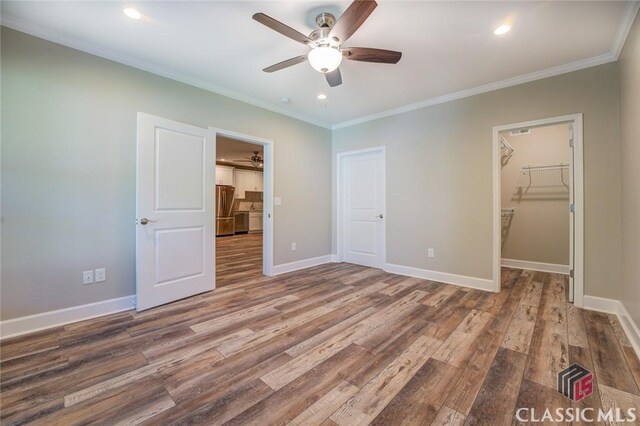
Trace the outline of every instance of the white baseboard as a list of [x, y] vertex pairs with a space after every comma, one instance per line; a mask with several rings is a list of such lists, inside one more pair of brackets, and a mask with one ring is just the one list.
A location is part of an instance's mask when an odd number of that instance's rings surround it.
[[391, 273], [419, 278], [476, 289], [493, 292], [495, 287], [493, 280], [479, 278], [459, 275], [411, 267], [387, 263], [384, 270]]
[[79, 321], [128, 310], [134, 309], [135, 295], [125, 297], [107, 300], [73, 307], [52, 311], [6, 320], [0, 322], [0, 339], [4, 339], [59, 326]]
[[615, 314], [618, 318], [638, 357], [640, 357], [640, 329], [631, 317], [621, 301], [617, 300], [598, 297], [585, 295], [584, 298], [584, 309]]
[[553, 264], [510, 259], [506, 259], [502, 258], [501, 261], [501, 266], [519, 269], [523, 269], [537, 271], [552, 273], [556, 273], [568, 275], [570, 270], [570, 265]]
[[331, 261], [332, 263], [336, 263], [339, 262], [339, 258], [337, 254], [332, 254], [331, 257]]
[[317, 257], [306, 259], [289, 263], [278, 265], [274, 265], [273, 270], [273, 275], [277, 275], [294, 271], [308, 268], [324, 264], [333, 262], [333, 255], [325, 255]]

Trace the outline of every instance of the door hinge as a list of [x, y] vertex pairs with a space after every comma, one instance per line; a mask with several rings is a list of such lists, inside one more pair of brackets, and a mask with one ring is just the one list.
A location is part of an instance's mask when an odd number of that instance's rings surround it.
[[571, 213], [575, 213], [575, 206], [574, 204], [570, 204], [569, 209]]
[[574, 278], [574, 270], [572, 269], [570, 269], [569, 274], [570, 278]]
[[570, 139], [569, 144], [572, 149], [574, 146], [574, 140], [572, 139]]

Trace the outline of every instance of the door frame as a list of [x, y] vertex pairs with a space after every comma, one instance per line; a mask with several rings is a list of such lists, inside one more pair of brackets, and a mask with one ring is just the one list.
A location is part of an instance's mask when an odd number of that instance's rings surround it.
[[337, 224], [336, 231], [337, 253], [337, 262], [343, 262], [343, 237], [344, 233], [343, 228], [344, 224], [343, 211], [342, 189], [343, 177], [343, 163], [346, 158], [363, 154], [374, 153], [378, 152], [382, 155], [383, 171], [382, 181], [384, 184], [382, 189], [383, 195], [383, 202], [382, 213], [384, 216], [383, 229], [382, 233], [383, 237], [382, 246], [382, 264], [377, 266], [381, 269], [386, 269], [386, 223], [387, 215], [386, 184], [386, 145], [369, 148], [337, 153], [336, 162], [336, 216]]
[[501, 286], [501, 151], [499, 134], [504, 131], [516, 130], [523, 128], [541, 127], [559, 124], [573, 124], [573, 176], [574, 232], [573, 237], [574, 305], [583, 308], [584, 288], [584, 179], [583, 128], [583, 113], [573, 114], [498, 126], [493, 127], [493, 247], [493, 270], [494, 292], [500, 292]]
[[[210, 127], [215, 133], [217, 141], [217, 136], [222, 136], [238, 140], [249, 143], [263, 146], [264, 167], [263, 168], [263, 275], [269, 276], [273, 276], [273, 235], [274, 211], [273, 207], [274, 181], [274, 143], [272, 140], [218, 128]], [[214, 270], [216, 270], [215, 253], [214, 248]], [[217, 143], [215, 147], [217, 150]]]

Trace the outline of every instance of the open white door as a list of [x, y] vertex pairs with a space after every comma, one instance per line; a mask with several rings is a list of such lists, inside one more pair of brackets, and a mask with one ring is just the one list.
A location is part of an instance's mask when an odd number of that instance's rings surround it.
[[371, 151], [340, 154], [339, 159], [340, 174], [341, 234], [341, 257], [344, 262], [352, 263], [377, 268], [383, 268], [385, 261], [385, 169], [384, 148]]
[[138, 112], [137, 162], [136, 279], [137, 307], [139, 311], [214, 289], [215, 281], [215, 132], [210, 130]]

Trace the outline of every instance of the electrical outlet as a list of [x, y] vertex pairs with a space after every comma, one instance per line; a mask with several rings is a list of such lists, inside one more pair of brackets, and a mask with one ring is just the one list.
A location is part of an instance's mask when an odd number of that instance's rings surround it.
[[291, 249], [292, 251], [296, 251], [296, 244], [297, 243], [293, 242], [291, 244]]
[[106, 279], [106, 268], [99, 268], [95, 270], [95, 282], [104, 282]]
[[435, 252], [433, 248], [428, 248], [428, 257], [430, 258], [434, 258], [435, 256]]
[[83, 274], [83, 283], [84, 285], [91, 284], [94, 282], [94, 273], [91, 269], [90, 271], [84, 271]]

